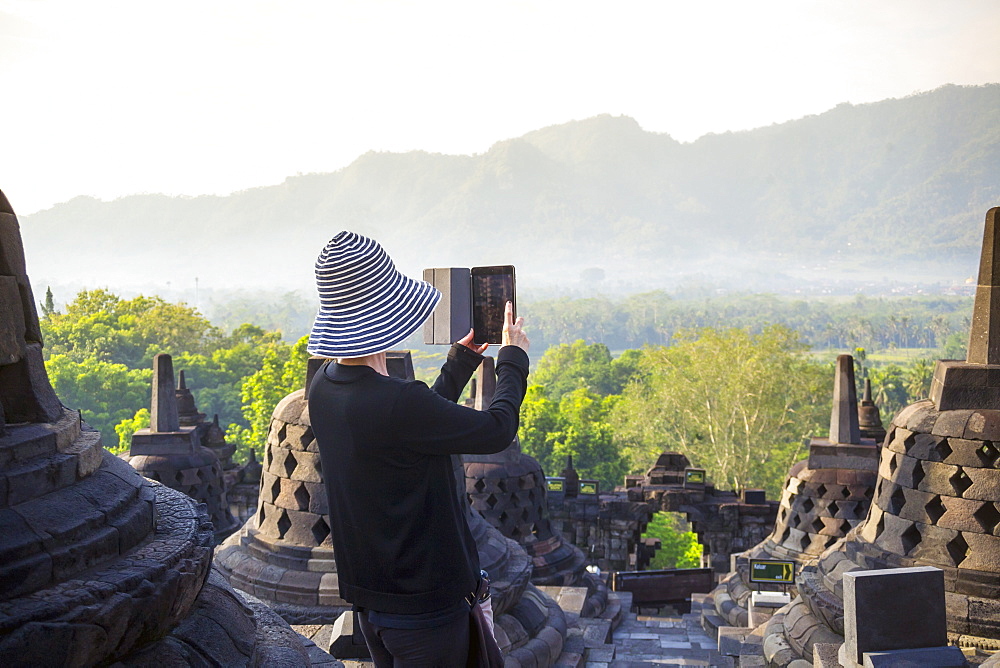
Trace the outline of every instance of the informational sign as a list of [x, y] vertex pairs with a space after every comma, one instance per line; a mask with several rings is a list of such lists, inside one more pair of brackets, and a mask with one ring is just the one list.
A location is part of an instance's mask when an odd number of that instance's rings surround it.
[[684, 472], [685, 474], [685, 486], [704, 486], [706, 481], [706, 473], [705, 469], [690, 468], [686, 468]]
[[791, 561], [758, 559], [750, 559], [750, 570], [749, 581], [752, 583], [773, 583], [777, 584], [790, 585], [794, 584], [795, 562]]
[[599, 483], [595, 480], [581, 480], [579, 492], [582, 495], [598, 495]]
[[546, 477], [547, 492], [551, 492], [560, 493], [565, 492], [565, 478], [561, 477]]

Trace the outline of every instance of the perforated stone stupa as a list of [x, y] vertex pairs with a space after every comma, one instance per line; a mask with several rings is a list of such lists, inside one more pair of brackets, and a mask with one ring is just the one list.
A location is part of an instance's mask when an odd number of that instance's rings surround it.
[[191, 498], [146, 478], [102, 448], [101, 435], [81, 421], [79, 412], [63, 407], [50, 386], [42, 359], [42, 343], [16, 217], [0, 191], [0, 661], [4, 666], [169, 665], [310, 665], [310, 659], [298, 637], [268, 610], [239, 598], [219, 577], [210, 574], [212, 530], [206, 515]]
[[[849, 571], [929, 565], [944, 571], [948, 640], [961, 646], [1000, 649], [1000, 476], [1000, 316], [992, 297], [1000, 292], [1000, 267], [993, 263], [1000, 254], [1000, 237], [997, 226], [998, 207], [987, 213], [979, 280], [967, 360], [937, 362], [931, 399], [908, 406], [892, 419], [880, 457], [875, 495], [865, 522], [803, 570], [796, 583], [800, 596], [783, 613], [775, 616], [761, 634], [764, 658], [771, 664], [785, 665], [796, 657], [812, 658], [815, 644], [844, 641], [843, 574]], [[767, 647], [787, 649], [768, 657]]]
[[289, 394], [274, 408], [263, 464], [257, 513], [217, 549], [216, 562], [233, 586], [260, 598], [292, 624], [332, 624], [350, 606], [340, 598], [330, 530], [328, 505], [318, 447], [309, 418], [306, 390], [313, 375], [326, 360], [314, 357], [309, 360], [304, 387]]
[[[505, 536], [518, 542], [528, 554], [532, 563], [532, 583], [543, 586], [552, 585], [588, 587], [588, 595], [585, 613], [590, 616], [600, 614], [607, 602], [607, 588], [603, 581], [586, 571], [586, 557], [583, 552], [554, 530], [548, 516], [545, 475], [537, 460], [521, 452], [517, 436], [504, 452], [491, 455], [463, 455], [465, 491], [474, 510]], [[474, 402], [476, 408], [480, 410], [489, 405], [494, 392], [496, 379], [493, 359], [487, 356], [477, 372]]]
[[[206, 505], [213, 525], [216, 542], [221, 541], [238, 527], [238, 522], [230, 510], [226, 495], [226, 484], [220, 463], [215, 453], [202, 445], [199, 430], [195, 425], [181, 425], [171, 357], [166, 354], [157, 354], [153, 362], [154, 370], [150, 419], [150, 427], [138, 430], [133, 435], [129, 453], [123, 457], [142, 475], [177, 490]], [[191, 419], [190, 409], [194, 409], [193, 398], [186, 416]], [[204, 414], [197, 413], [195, 417], [200, 420]]]
[[[749, 623], [748, 607], [751, 590], [749, 579], [749, 559], [772, 559], [791, 560], [801, 565], [810, 563], [862, 521], [867, 513], [874, 490], [878, 455], [875, 440], [861, 437], [854, 373], [854, 359], [849, 355], [839, 355], [836, 362], [829, 438], [811, 438], [809, 458], [793, 464], [786, 479], [774, 529], [765, 540], [735, 558], [735, 568], [707, 598], [702, 621], [707, 630], [714, 631], [722, 625], [744, 627]], [[782, 587], [763, 584], [762, 589], [779, 591]]]

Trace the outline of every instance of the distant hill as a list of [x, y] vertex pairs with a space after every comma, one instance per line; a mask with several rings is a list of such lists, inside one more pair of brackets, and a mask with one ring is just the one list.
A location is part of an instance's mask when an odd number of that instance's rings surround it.
[[93, 285], [190, 284], [196, 275], [205, 287], [310, 286], [315, 254], [335, 231], [347, 228], [377, 237], [408, 273], [430, 266], [515, 263], [522, 283], [573, 282], [588, 268], [603, 268], [606, 282], [651, 289], [689, 272], [762, 282], [802, 266], [847, 273], [863, 267], [888, 277], [906, 263], [916, 269], [956, 265], [964, 277], [975, 264], [985, 211], [1000, 201], [1000, 84], [975, 87], [946, 86], [931, 92], [864, 105], [842, 104], [822, 114], [744, 132], [707, 135], [689, 144], [642, 130], [632, 118], [605, 115], [546, 128], [497, 143], [481, 156], [367, 153], [339, 172], [290, 177], [280, 185], [251, 189], [226, 196], [178, 197], [135, 195], [107, 203], [83, 196], [21, 219], [32, 277]]

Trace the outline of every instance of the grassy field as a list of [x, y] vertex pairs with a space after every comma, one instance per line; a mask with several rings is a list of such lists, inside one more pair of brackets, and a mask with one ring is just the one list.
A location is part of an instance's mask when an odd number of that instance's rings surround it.
[[[936, 348], [898, 348], [878, 351], [867, 351], [867, 365], [883, 366], [891, 363], [906, 366], [919, 359], [936, 360], [940, 355], [940, 350]], [[842, 350], [829, 349], [825, 350], [811, 350], [808, 354], [814, 359], [821, 361], [833, 361], [840, 354], [854, 354], [854, 350]]]

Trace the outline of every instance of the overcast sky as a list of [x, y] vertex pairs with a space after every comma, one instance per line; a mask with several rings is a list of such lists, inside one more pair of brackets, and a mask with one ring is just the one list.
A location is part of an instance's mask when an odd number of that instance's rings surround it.
[[810, 0], [594, 2], [575, 0], [469, 2], [370, 0], [298, 2], [294, 1], [0, 0], [0, 78], [2, 82], [0, 186], [22, 216], [82, 194], [108, 199], [139, 192], [198, 195], [279, 183], [289, 174], [336, 171], [367, 150], [482, 153], [496, 142], [545, 126], [605, 113], [633, 116], [643, 128], [689, 142], [706, 133], [748, 129], [826, 111], [841, 102], [864, 103], [929, 90], [947, 83], [976, 84], [1000, 81], [1000, 3], [996, 0]]

